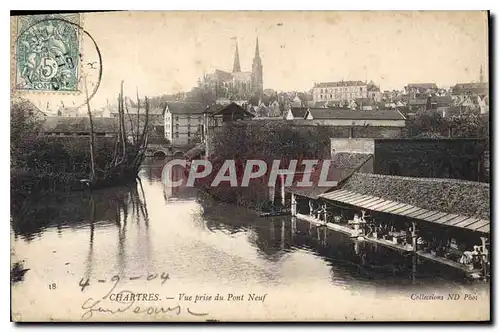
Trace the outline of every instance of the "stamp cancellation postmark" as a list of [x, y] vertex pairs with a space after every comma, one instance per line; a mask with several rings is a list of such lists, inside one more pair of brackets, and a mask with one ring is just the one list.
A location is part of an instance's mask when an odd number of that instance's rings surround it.
[[81, 31], [77, 28], [80, 23], [80, 15], [76, 13], [66, 14], [23, 16], [18, 18], [15, 45], [15, 90], [24, 90], [46, 92], [78, 92], [79, 88]]

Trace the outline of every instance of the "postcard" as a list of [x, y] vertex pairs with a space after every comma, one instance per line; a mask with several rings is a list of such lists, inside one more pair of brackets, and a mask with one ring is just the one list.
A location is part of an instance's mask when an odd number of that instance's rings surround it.
[[112, 12], [67, 12], [11, 15], [11, 173], [10, 250], [11, 260], [11, 321], [20, 322], [330, 322], [490, 321], [491, 237], [490, 179], [489, 12], [483, 11], [120, 11]]

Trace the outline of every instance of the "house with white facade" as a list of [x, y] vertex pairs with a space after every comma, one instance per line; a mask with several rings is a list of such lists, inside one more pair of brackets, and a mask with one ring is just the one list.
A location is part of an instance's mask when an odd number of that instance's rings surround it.
[[306, 114], [308, 110], [308, 108], [298, 107], [293, 107], [289, 109], [286, 114], [285, 119], [288, 120], [304, 119]]
[[405, 127], [406, 123], [406, 118], [401, 112], [395, 109], [383, 110], [378, 110], [356, 111], [345, 109], [319, 108], [311, 108], [306, 111], [305, 120], [311, 120], [315, 125], [336, 126], [361, 126], [384, 127]]
[[174, 147], [184, 147], [194, 144], [196, 137], [202, 133], [203, 129], [204, 118], [203, 114], [206, 108], [202, 103], [194, 102], [167, 102], [164, 114], [164, 118], [165, 138], [169, 140]]

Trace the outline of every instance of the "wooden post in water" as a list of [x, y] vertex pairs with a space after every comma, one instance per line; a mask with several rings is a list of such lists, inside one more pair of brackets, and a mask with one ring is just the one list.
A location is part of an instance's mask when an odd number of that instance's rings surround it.
[[274, 220], [271, 220], [270, 225], [270, 230], [269, 228], [270, 233], [270, 237], [271, 241], [275, 242], [275, 227]]
[[416, 252], [417, 250], [417, 240], [416, 227], [416, 223], [414, 220], [412, 223], [412, 241], [413, 251]]
[[273, 186], [269, 188], [269, 200], [273, 203], [274, 203], [275, 193], [275, 187]]
[[292, 193], [291, 196], [291, 213], [292, 217], [295, 217], [297, 213], [296, 208], [297, 210], [297, 205], [296, 198], [294, 193]]
[[285, 179], [284, 174], [282, 174], [280, 175], [281, 191], [281, 199], [282, 207], [286, 206], [285, 205]]
[[487, 238], [485, 237], [481, 237], [482, 245], [482, 251], [485, 256], [484, 256], [486, 261], [488, 257], [488, 251], [486, 247]]
[[327, 223], [327, 209], [326, 204], [327, 203], [323, 204], [323, 214], [325, 226]]
[[84, 84], [86, 96], [87, 111], [89, 120], [90, 148], [91, 170], [90, 181], [92, 184], [96, 180], [95, 175], [95, 155], [94, 151], [95, 147], [94, 136], [93, 125], [93, 121], [90, 103], [87, 85], [86, 77], [84, 77]]
[[281, 225], [281, 231], [280, 246], [282, 250], [284, 249], [285, 235], [285, 224], [284, 220], [282, 220]]
[[203, 137], [203, 142], [205, 145], [205, 160], [208, 160], [209, 154], [209, 144], [208, 140], [209, 132], [209, 118], [206, 112], [203, 116], [204, 116], [204, 123], [203, 132], [204, 130]]
[[489, 255], [488, 251], [486, 247], [487, 238], [485, 237], [481, 237], [482, 245], [482, 251], [483, 255], [484, 255], [482, 259], [483, 273], [484, 279], [486, 279], [487, 273], [487, 264], [489, 260]]
[[416, 280], [417, 264], [417, 257], [416, 252], [413, 253], [412, 262], [412, 280], [414, 284]]

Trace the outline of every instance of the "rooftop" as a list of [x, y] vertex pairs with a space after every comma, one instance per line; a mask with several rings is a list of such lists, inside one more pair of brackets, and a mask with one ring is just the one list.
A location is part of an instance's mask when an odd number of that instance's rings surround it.
[[213, 72], [214, 73], [209, 74], [210, 79], [215, 80], [224, 81], [231, 80], [232, 78], [232, 73], [225, 71], [217, 69]]
[[[294, 193], [298, 195], [308, 197], [316, 200], [318, 196], [335, 188], [339, 182], [348, 177], [356, 170], [352, 169], [345, 169], [336, 167], [335, 163], [331, 163], [327, 175], [326, 180], [329, 182], [333, 182], [333, 186], [325, 186], [319, 181], [321, 173], [321, 167], [317, 167], [310, 175], [310, 180], [313, 184], [309, 186], [299, 186], [298, 183], [300, 179], [298, 179], [289, 187], [285, 188], [286, 191]], [[296, 176], [300, 177], [300, 173]]]
[[411, 83], [406, 86], [409, 88], [426, 89], [437, 89], [437, 85], [434, 83]]
[[459, 83], [452, 87], [452, 94], [473, 93], [483, 94], [488, 92], [489, 87], [489, 83]]
[[290, 110], [294, 118], [304, 118], [306, 113], [307, 113], [307, 108], [297, 107], [292, 107]]
[[[149, 108], [149, 114], [163, 114], [165, 107], [158, 106], [154, 106]], [[128, 113], [131, 115], [136, 115], [137, 113], [137, 107], [128, 107]], [[146, 111], [143, 104], [141, 102], [141, 106], [139, 110], [139, 114], [141, 115], [145, 115]], [[118, 114], [118, 109], [114, 105], [112, 109], [111, 107], [110, 114]], [[127, 108], [125, 108], [124, 113], [127, 114]]]
[[388, 109], [390, 110], [371, 110], [361, 111], [345, 109], [323, 108], [310, 108], [308, 111], [312, 116], [313, 119], [332, 119], [355, 120], [405, 120], [403, 114], [396, 110]]
[[318, 88], [329, 87], [335, 87], [354, 86], [363, 86], [367, 85], [367, 84], [363, 82], [358, 80], [359, 81], [346, 81], [328, 82], [324, 82], [316, 83], [314, 87]]
[[356, 97], [355, 102], [358, 106], [364, 105], [362, 106], [372, 106], [376, 105], [376, 101], [370, 98], [357, 98]]
[[328, 102], [324, 101], [316, 101], [314, 104], [314, 108], [326, 108], [326, 107], [328, 104]]
[[[42, 125], [42, 131], [53, 133], [90, 133], [90, 123], [88, 117], [66, 117], [58, 116], [56, 117], [46, 117]], [[119, 131], [119, 126], [118, 119], [112, 118], [97, 117], [93, 119], [93, 129], [95, 133], [115, 133]]]
[[167, 102], [167, 107], [169, 111], [173, 114], [203, 114], [206, 109], [206, 108], [202, 103], [196, 102]]
[[44, 116], [48, 115], [42, 111], [37, 107], [30, 101], [17, 96], [16, 96], [11, 99], [11, 105], [15, 105], [15, 106], [33, 113], [34, 114], [38, 114]]
[[[244, 108], [233, 102], [231, 104], [221, 107], [223, 108], [214, 109], [214, 111], [210, 114], [213, 116], [222, 115], [226, 113], [226, 114], [230, 114], [230, 112], [233, 112], [240, 113], [247, 117], [254, 117], [255, 115], [248, 111]], [[208, 112], [208, 109], [203, 112], [203, 113]]]
[[367, 162], [367, 161], [373, 157], [372, 154], [355, 153], [341, 152], [337, 152], [332, 157], [332, 166], [337, 168], [346, 169], [357, 169]]
[[427, 101], [427, 99], [412, 99], [410, 100], [409, 101], [409, 105], [412, 106], [426, 105]]
[[433, 96], [431, 99], [431, 103], [435, 103], [439, 106], [446, 106], [452, 103], [453, 101], [451, 97], [452, 96]]
[[414, 177], [405, 177], [371, 174], [354, 173], [346, 182], [341, 189], [357, 193], [378, 197], [387, 200], [408, 204], [419, 208], [446, 213], [450, 213], [489, 220], [490, 218], [490, 186], [486, 183], [449, 179], [420, 178]]
[[335, 182], [334, 186], [321, 186], [320, 179], [322, 167], [317, 167], [310, 176], [310, 179], [313, 184], [312, 186], [304, 187], [299, 187], [295, 181], [292, 186], [286, 189], [287, 191], [292, 192], [298, 195], [308, 197], [313, 199], [317, 199], [319, 195], [327, 192], [335, 188], [337, 184], [346, 179], [370, 159], [373, 155], [367, 154], [337, 153], [332, 157], [326, 179], [325, 180]]

